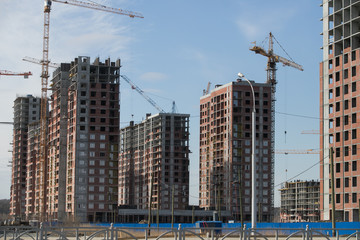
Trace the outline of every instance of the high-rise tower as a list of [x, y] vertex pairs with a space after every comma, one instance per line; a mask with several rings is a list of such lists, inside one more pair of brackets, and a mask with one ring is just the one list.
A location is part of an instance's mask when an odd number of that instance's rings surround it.
[[[118, 187], [118, 178], [119, 111], [120, 61], [112, 62], [108, 59], [103, 63], [97, 58], [92, 64], [89, 57], [80, 56], [70, 63], [63, 63], [54, 72], [51, 84], [52, 95], [49, 101], [51, 105], [48, 118], [47, 141], [47, 148], [45, 166], [45, 172], [40, 165], [40, 140], [39, 136], [40, 99], [30, 96], [17, 98], [14, 103], [14, 135], [11, 196], [11, 215], [15, 217], [30, 220], [34, 219], [52, 221], [76, 220], [81, 221], [114, 221], [116, 216]], [[40, 200], [43, 191], [46, 197]]]
[[66, 196], [66, 206], [65, 210], [68, 216], [83, 221], [109, 221], [113, 220], [117, 202], [118, 151], [120, 114], [119, 97], [120, 75], [120, 59], [112, 63], [109, 58], [103, 63], [97, 58], [92, 64], [89, 57], [78, 57], [70, 65], [69, 77], [70, 83], [67, 93], [67, 101], [68, 107], [67, 116], [67, 138], [66, 147], [67, 151], [66, 166], [66, 188], [65, 192]]
[[[210, 210], [217, 210], [221, 217], [221, 211], [229, 211], [236, 220], [240, 221], [241, 217], [245, 221], [249, 221], [251, 217], [251, 161], [252, 123], [251, 114], [253, 106], [253, 98], [249, 82], [239, 81], [217, 86], [208, 94], [200, 98], [200, 178], [199, 201], [200, 207]], [[274, 164], [271, 159], [271, 129], [271, 106], [273, 102], [271, 98], [271, 84], [252, 82], [255, 94], [256, 122], [256, 184], [258, 201], [257, 205], [260, 217], [259, 221], [268, 221], [272, 220], [273, 196], [273, 170]]]
[[51, 221], [57, 219], [60, 221], [64, 221], [66, 217], [65, 213], [66, 185], [67, 152], [68, 114], [68, 101], [69, 87], [71, 82], [69, 78], [70, 64], [68, 63], [63, 63], [53, 72], [53, 76], [51, 82], [51, 86], [52, 94], [49, 102], [51, 107], [48, 130], [48, 140], [49, 138], [48, 146], [47, 177], [46, 207], [47, 219]]
[[23, 97], [17, 97], [14, 103], [14, 116], [13, 139], [12, 168], [12, 172], [10, 200], [10, 215], [17, 218], [25, 219], [26, 191], [27, 164], [28, 156], [28, 125], [39, 121], [40, 117], [40, 98], [34, 97], [31, 95]]
[[[185, 210], [189, 204], [189, 118], [190, 114], [170, 113], [160, 113], [150, 116], [148, 114], [145, 120], [138, 124], [130, 123], [130, 126], [121, 129], [120, 134], [119, 180], [119, 207], [129, 206], [138, 209], [149, 209], [150, 203], [152, 209], [166, 210], [170, 211], [173, 205], [175, 210]], [[160, 222], [171, 222], [169, 211], [167, 214], [160, 214]]]
[[[331, 220], [331, 198], [332, 186], [334, 191], [335, 207], [335, 219], [342, 221], [359, 221], [358, 203], [360, 198], [360, 190], [359, 139], [357, 135], [359, 131], [360, 113], [360, 104], [359, 100], [360, 88], [360, 57], [359, 53], [360, 43], [360, 1], [350, 0], [323, 0], [322, 6], [323, 10], [323, 60], [320, 65], [320, 145], [321, 149], [320, 160], [320, 198], [321, 220]], [[331, 177], [330, 150], [334, 150], [334, 187], [330, 183]]]

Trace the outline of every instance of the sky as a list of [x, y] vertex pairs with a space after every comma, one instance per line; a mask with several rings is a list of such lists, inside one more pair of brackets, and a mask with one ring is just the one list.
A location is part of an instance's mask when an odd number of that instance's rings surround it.
[[[305, 130], [319, 130], [319, 64], [322, 59], [322, 24], [320, 20], [322, 16], [321, 1], [307, 0], [296, 1], [292, 0], [241, 0], [216, 1], [212, 0], [92, 0], [104, 5], [142, 13], [143, 19], [114, 14], [53, 2], [50, 18], [50, 31], [49, 58], [53, 63], [68, 62], [79, 56], [90, 56], [93, 61], [98, 56], [103, 63], [109, 57], [113, 62], [120, 57], [122, 65], [121, 73], [127, 76], [160, 106], [166, 111], [171, 111], [172, 101], [176, 102], [177, 112], [190, 114], [190, 204], [197, 204], [199, 160], [199, 102], [205, 88], [210, 81], [212, 90], [216, 84], [224, 84], [237, 80], [237, 73], [241, 72], [249, 79], [261, 83], [266, 81], [266, 69], [267, 58], [248, 50], [256, 40], [256, 44], [268, 50], [269, 31], [275, 36], [274, 51], [279, 56], [292, 59], [303, 66], [304, 71], [278, 64], [276, 100], [276, 130], [275, 149], [293, 149], [298, 150], [319, 148], [319, 134], [301, 134]], [[13, 102], [16, 97], [29, 95], [40, 96], [41, 90], [40, 65], [22, 61], [23, 56], [42, 59], [43, 29], [43, 0], [1, 0], [0, 5], [0, 70], [19, 72], [31, 71], [34, 75], [27, 79], [17, 76], [0, 76], [0, 122], [13, 120]], [[280, 206], [280, 185], [287, 180], [319, 180], [319, 154], [275, 154], [275, 206]], [[158, 111], [124, 81], [121, 81], [121, 106], [120, 115], [121, 127], [125, 127], [131, 121], [140, 122], [148, 112], [154, 114]], [[11, 168], [7, 166], [11, 160], [12, 125], [0, 125], [0, 199], [10, 197]]]

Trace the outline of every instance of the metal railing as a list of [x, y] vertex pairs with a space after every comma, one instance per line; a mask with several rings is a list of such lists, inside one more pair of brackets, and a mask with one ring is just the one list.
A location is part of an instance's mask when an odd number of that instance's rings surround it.
[[[94, 226], [71, 227], [57, 226], [46, 226], [41, 223], [40, 227], [6, 226], [0, 227], [0, 240], [45, 240], [50, 239], [65, 240], [69, 239], [74, 240], [121, 240], [187, 240], [243, 240], [257, 240], [261, 239], [268, 240], [318, 240], [322, 239], [331, 240], [360, 240], [360, 229], [351, 229], [311, 228], [307, 226], [305, 229], [295, 228], [246, 228], [245, 224], [243, 228], [221, 228], [203, 227], [199, 228], [189, 227], [182, 227], [180, 224], [178, 228], [144, 227], [116, 227], [112, 224], [108, 227]], [[334, 231], [335, 235], [331, 236]]]

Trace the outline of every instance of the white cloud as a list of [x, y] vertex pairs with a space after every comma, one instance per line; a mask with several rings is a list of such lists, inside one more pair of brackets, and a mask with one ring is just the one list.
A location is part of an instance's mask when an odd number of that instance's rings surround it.
[[295, 15], [296, 11], [293, 4], [284, 4], [281, 6], [277, 5], [273, 5], [271, 1], [269, 2], [264, 2], [265, 7], [259, 8], [258, 4], [248, 3], [241, 3], [239, 8], [240, 12], [239, 17], [235, 21], [240, 31], [245, 37], [249, 41], [253, 41], [266, 34], [270, 32], [275, 32], [280, 30], [286, 26], [291, 18]]
[[262, 31], [261, 27], [258, 26], [260, 25], [255, 24], [244, 19], [238, 19], [236, 23], [240, 30], [245, 36], [248, 40], [255, 39], [260, 34], [258, 33], [262, 34], [261, 30]]
[[[134, 21], [143, 21], [139, 19], [132, 19], [127, 16], [113, 14], [54, 2], [50, 16], [50, 30], [49, 59], [54, 63], [69, 62], [79, 55], [89, 56], [93, 59], [98, 56], [103, 61], [109, 57], [113, 60], [117, 58], [130, 59], [129, 47], [136, 37], [131, 29]], [[23, 57], [27, 56], [39, 59], [42, 57], [44, 20], [43, 5], [43, 0], [0, 0], [0, 28], [1, 32], [0, 57], [0, 69], [16, 72], [25, 72], [30, 71], [34, 74], [27, 79], [20, 77], [1, 76], [0, 98], [1, 102], [0, 110], [2, 114], [0, 121], [13, 121], [13, 102], [17, 96], [31, 94], [35, 96], [40, 96], [41, 88], [41, 66], [31, 63], [22, 61]], [[12, 139], [12, 125], [6, 125], [1, 127], [6, 130], [0, 139], [0, 146], [8, 146]], [[9, 186], [0, 187], [1, 193], [0, 198], [9, 198]], [[0, 158], [11, 158], [11, 153], [7, 153], [7, 149], [3, 149], [0, 153]], [[119, 4], [117, 0], [113, 7], [127, 8], [122, 0]], [[100, 0], [102, 4], [107, 5], [108, 0]]]
[[162, 81], [168, 79], [168, 76], [166, 74], [158, 72], [147, 72], [143, 74], [140, 77], [140, 79], [151, 82], [155, 82]]

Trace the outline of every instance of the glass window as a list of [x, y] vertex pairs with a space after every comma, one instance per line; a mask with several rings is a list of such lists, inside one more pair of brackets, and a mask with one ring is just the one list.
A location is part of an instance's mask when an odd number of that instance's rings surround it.
[[357, 177], [353, 177], [352, 180], [352, 186], [355, 187], [357, 186]]
[[[352, 171], [356, 171], [357, 169], [357, 161], [353, 161], [352, 164]], [[356, 148], [355, 147], [355, 149], [356, 149]]]

